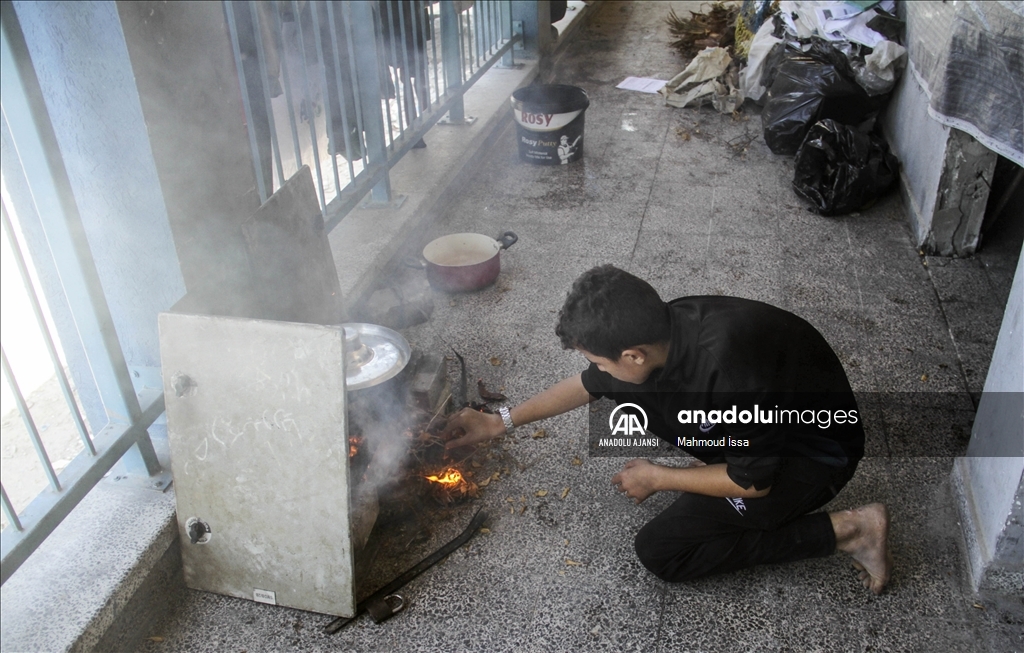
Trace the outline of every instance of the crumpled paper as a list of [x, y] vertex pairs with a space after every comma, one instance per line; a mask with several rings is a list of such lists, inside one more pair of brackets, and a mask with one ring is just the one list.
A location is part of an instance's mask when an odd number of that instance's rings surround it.
[[710, 102], [720, 113], [733, 113], [745, 99], [739, 87], [735, 72], [730, 72], [731, 57], [725, 48], [716, 47], [706, 49], [699, 53], [684, 70], [670, 80], [659, 92], [664, 96], [666, 104], [677, 107], [693, 106], [697, 107]]

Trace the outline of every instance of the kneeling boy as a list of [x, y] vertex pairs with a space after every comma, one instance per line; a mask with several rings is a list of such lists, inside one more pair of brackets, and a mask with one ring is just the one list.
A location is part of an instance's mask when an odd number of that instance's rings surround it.
[[822, 336], [809, 324], [793, 314], [756, 301], [721, 296], [685, 297], [665, 304], [648, 283], [610, 265], [589, 270], [575, 282], [560, 313], [556, 332], [565, 348], [578, 350], [591, 362], [588, 369], [553, 386], [509, 410], [492, 415], [465, 409], [450, 421], [446, 435], [463, 434], [447, 443], [450, 449], [499, 436], [518, 426], [566, 412], [602, 397], [639, 406], [649, 419], [649, 430], [702, 461], [690, 467], [670, 467], [632, 459], [611, 479], [616, 489], [639, 503], [657, 491], [682, 491], [675, 502], [641, 529], [634, 544], [643, 566], [664, 580], [680, 581], [752, 566], [829, 555], [838, 549], [851, 555], [864, 585], [877, 595], [888, 582], [892, 564], [888, 548], [888, 513], [881, 503], [841, 512], [812, 513], [832, 499], [851, 478], [863, 453], [864, 433], [856, 417], [856, 402], [840, 362]]

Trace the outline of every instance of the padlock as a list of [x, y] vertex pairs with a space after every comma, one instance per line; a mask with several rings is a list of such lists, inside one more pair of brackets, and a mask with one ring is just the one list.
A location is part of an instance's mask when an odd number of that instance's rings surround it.
[[392, 594], [368, 603], [366, 609], [376, 624], [380, 624], [393, 616], [402, 610], [405, 606], [404, 598], [396, 594]]

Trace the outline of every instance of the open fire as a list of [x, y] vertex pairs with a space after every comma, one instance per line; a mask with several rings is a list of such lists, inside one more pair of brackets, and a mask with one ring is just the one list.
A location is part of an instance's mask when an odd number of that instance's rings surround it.
[[349, 459], [353, 458], [357, 455], [362, 444], [363, 438], [362, 436], [354, 436], [350, 435], [348, 441], [349, 439]]
[[446, 486], [453, 486], [463, 482], [463, 476], [459, 470], [450, 467], [446, 469], [439, 475], [434, 475], [424, 476], [427, 480]]
[[465, 477], [459, 469], [450, 466], [436, 474], [422, 476], [428, 481], [434, 497], [442, 503], [447, 504], [462, 500], [468, 497], [475, 497], [479, 494], [477, 484]]

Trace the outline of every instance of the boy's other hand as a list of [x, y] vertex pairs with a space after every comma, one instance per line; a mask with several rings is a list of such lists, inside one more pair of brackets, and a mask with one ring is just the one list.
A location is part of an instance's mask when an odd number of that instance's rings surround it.
[[634, 459], [625, 463], [624, 468], [610, 480], [618, 491], [633, 499], [635, 503], [640, 504], [659, 489], [656, 484], [657, 479], [662, 467], [643, 459]]
[[469, 408], [464, 408], [451, 418], [442, 433], [442, 438], [446, 440], [446, 449], [451, 449], [463, 446], [474, 445], [500, 436], [505, 433], [505, 427], [500, 415], [485, 413]]

